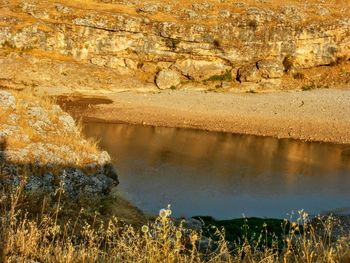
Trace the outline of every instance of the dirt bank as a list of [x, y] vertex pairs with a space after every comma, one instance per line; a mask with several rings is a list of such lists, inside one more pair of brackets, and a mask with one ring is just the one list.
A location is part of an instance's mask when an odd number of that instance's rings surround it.
[[107, 96], [113, 103], [103, 104], [93, 103], [89, 97], [90, 103], [83, 102], [88, 98], [80, 97], [70, 97], [69, 102], [62, 96], [58, 102], [77, 117], [82, 117], [86, 120], [93, 119], [108, 122], [120, 122], [134, 124], [200, 129], [205, 130], [278, 137], [283, 138], [292, 138], [310, 141], [320, 141], [338, 143], [350, 143], [350, 89], [317, 89], [317, 90], [293, 92], [257, 93], [252, 94], [244, 93], [237, 94], [231, 93], [210, 93], [191, 91], [166, 91], [158, 93], [145, 93], [125, 92]]

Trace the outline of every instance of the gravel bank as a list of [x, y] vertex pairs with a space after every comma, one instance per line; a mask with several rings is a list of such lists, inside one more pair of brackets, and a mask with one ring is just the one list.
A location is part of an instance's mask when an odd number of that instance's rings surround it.
[[114, 103], [104, 104], [93, 103], [89, 97], [90, 103], [84, 103], [85, 97], [76, 97], [68, 101], [64, 99], [59, 100], [61, 105], [65, 103], [65, 107], [76, 116], [84, 117], [85, 120], [93, 119], [108, 122], [118, 122], [147, 125], [199, 129], [211, 131], [218, 131], [236, 133], [299, 139], [307, 141], [319, 141], [337, 143], [350, 143], [350, 89], [316, 89], [318, 90], [305, 91], [262, 93], [251, 94], [247, 93], [208, 93], [196, 91], [166, 91], [158, 93], [145, 93], [125, 92], [107, 96]]

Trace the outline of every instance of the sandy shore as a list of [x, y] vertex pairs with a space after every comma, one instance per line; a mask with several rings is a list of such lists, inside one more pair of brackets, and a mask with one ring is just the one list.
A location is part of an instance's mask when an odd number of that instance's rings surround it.
[[69, 103], [64, 99], [58, 100], [62, 106], [65, 102], [65, 108], [77, 117], [82, 117], [86, 120], [92, 119], [107, 122], [120, 122], [133, 124], [200, 129], [205, 130], [278, 137], [299, 139], [309, 141], [320, 141], [338, 143], [350, 143], [350, 89], [317, 89], [319, 90], [252, 94], [244, 93], [208, 93], [196, 91], [166, 91], [159, 93], [140, 93], [128, 92], [106, 95], [104, 100], [89, 99], [81, 97], [72, 98]]

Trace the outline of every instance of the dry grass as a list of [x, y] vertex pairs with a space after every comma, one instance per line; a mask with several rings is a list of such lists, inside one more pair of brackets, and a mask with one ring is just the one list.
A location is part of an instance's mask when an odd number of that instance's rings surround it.
[[6, 112], [1, 112], [0, 117], [0, 124], [7, 123], [8, 121], [8, 119], [9, 111], [4, 111]]
[[[34, 201], [22, 193], [22, 186], [9, 192], [0, 192], [0, 262], [175, 262], [307, 262], [350, 262], [350, 233], [346, 232], [336, 236], [332, 236], [332, 228], [336, 226], [336, 222], [330, 218], [321, 221], [321, 233], [310, 222], [307, 214], [301, 212], [300, 217], [292, 226], [282, 240], [273, 240], [272, 244], [267, 245], [267, 236], [262, 232], [256, 242], [244, 238], [238, 245], [227, 242], [222, 231], [216, 230], [217, 240], [212, 242], [212, 246], [203, 247], [202, 241], [202, 233], [186, 229], [180, 224], [175, 224], [170, 217], [170, 209], [162, 210], [157, 218], [142, 226], [125, 224], [119, 218], [113, 217], [107, 219], [97, 213], [90, 201], [90, 208], [86, 211], [81, 210], [77, 212], [78, 204], [70, 205], [70, 210], [61, 200], [62, 191], [57, 191], [55, 198], [49, 202], [45, 198], [41, 209], [38, 199]], [[27, 118], [22, 118], [21, 126], [33, 141], [69, 145], [76, 151], [87, 151], [91, 153], [98, 151], [97, 144], [90, 142], [84, 144], [76, 143], [83, 139], [79, 128], [75, 134], [60, 134], [37, 139], [35, 131], [29, 126]], [[19, 92], [16, 96], [18, 103], [16, 111], [22, 117], [26, 117], [26, 110], [25, 101], [38, 101], [43, 108], [48, 110], [52, 108], [54, 102], [43, 97], [37, 97]], [[21, 143], [10, 139], [7, 147], [22, 147]], [[132, 216], [127, 208], [124, 213], [125, 219]], [[58, 121], [56, 116], [49, 116], [52, 122]], [[126, 207], [122, 200], [121, 207]], [[81, 163], [89, 161], [82, 159]], [[302, 225], [303, 231], [298, 230]]]
[[[123, 223], [114, 217], [106, 221], [100, 220], [95, 216], [90, 222], [84, 220], [81, 210], [77, 216], [62, 221], [61, 216], [64, 212], [60, 203], [60, 192], [59, 190], [56, 206], [35, 216], [27, 213], [21, 209], [22, 191], [18, 188], [10, 195], [2, 198], [0, 204], [1, 211], [0, 218], [0, 262], [7, 262], [156, 262], [271, 262], [349, 262], [350, 240], [350, 234], [345, 234], [334, 239], [331, 235], [335, 220], [322, 220], [322, 234], [319, 234], [309, 221], [307, 214], [301, 212], [298, 221], [292, 224], [283, 242], [284, 246], [280, 248], [281, 241], [276, 240], [271, 246], [264, 246], [264, 232], [260, 235], [259, 242], [246, 240], [234, 245], [226, 242], [222, 231], [217, 230], [217, 239], [209, 249], [201, 246], [201, 233], [186, 229], [181, 224], [175, 224], [170, 217], [171, 212], [170, 208], [161, 210], [159, 216], [153, 221], [141, 227], [137, 227]], [[298, 228], [303, 225], [302, 235]]]
[[[60, 113], [55, 112], [56, 103], [53, 98], [46, 96], [33, 95], [33, 92], [23, 91], [18, 92], [12, 91], [12, 93], [16, 98], [16, 108], [14, 112], [19, 118], [15, 126], [21, 130], [20, 134], [21, 136], [8, 136], [6, 139], [7, 149], [21, 149], [33, 143], [51, 144], [58, 146], [69, 146], [71, 152], [78, 157], [74, 159], [74, 163], [72, 163], [72, 156], [62, 153], [59, 157], [67, 162], [67, 165], [82, 166], [82, 167], [95, 161], [90, 157], [98, 155], [101, 152], [95, 140], [85, 138], [82, 132], [82, 125], [79, 121], [76, 126], [76, 130], [72, 132], [65, 132], [62, 122], [59, 121], [59, 117]], [[28, 106], [40, 106], [48, 115], [48, 119], [52, 123], [43, 129], [44, 134], [40, 133], [30, 122], [34, 118], [28, 114]], [[8, 124], [8, 116], [11, 112], [8, 112], [0, 117], [0, 124]], [[27, 162], [31, 163], [35, 161], [28, 156]], [[41, 161], [45, 164], [45, 157], [44, 155]], [[23, 136], [29, 138], [29, 140], [23, 140]]]

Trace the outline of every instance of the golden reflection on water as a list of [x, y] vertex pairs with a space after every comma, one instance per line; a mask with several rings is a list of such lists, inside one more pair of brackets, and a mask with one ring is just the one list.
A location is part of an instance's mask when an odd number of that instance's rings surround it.
[[[119, 124], [104, 124], [88, 123], [85, 127], [86, 134], [101, 139], [101, 144], [114, 158], [120, 176], [121, 188], [129, 198], [150, 212], [156, 211], [165, 201], [176, 205], [182, 214], [192, 214], [198, 208], [198, 213], [217, 213], [221, 217], [240, 215], [244, 212], [254, 215], [279, 216], [292, 208], [300, 209], [303, 203], [316, 211], [344, 207], [350, 200], [349, 188], [350, 184], [350, 146], [315, 143], [308, 143], [292, 140], [269, 138], [168, 128], [134, 126]], [[192, 205], [187, 209], [189, 200], [193, 200]], [[237, 206], [230, 203], [242, 202]], [[325, 203], [322, 208], [319, 202]], [[227, 201], [227, 206], [221, 203]], [[325, 196], [328, 200], [321, 200]], [[226, 209], [232, 209], [232, 213]]]

